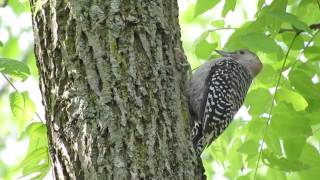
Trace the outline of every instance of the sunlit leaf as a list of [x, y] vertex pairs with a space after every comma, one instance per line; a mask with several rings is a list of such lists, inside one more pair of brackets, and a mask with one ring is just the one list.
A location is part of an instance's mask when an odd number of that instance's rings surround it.
[[252, 140], [250, 140], [245, 142], [238, 148], [238, 150], [237, 151], [244, 154], [257, 154], [259, 145], [258, 143]]
[[29, 137], [29, 144], [28, 151], [26, 156], [21, 162], [18, 168], [22, 170], [22, 177], [24, 177], [32, 174], [33, 179], [41, 179], [45, 176], [46, 176], [50, 169], [50, 162], [48, 150], [48, 145], [47, 132], [46, 125], [42, 123], [38, 122], [33, 122], [35, 123], [32, 123], [27, 127], [25, 131], [26, 133]]
[[17, 92], [13, 92], [12, 94], [11, 92], [9, 99], [10, 103], [11, 111], [13, 115], [18, 121], [19, 127], [20, 132], [25, 125], [26, 121], [31, 119], [33, 116], [35, 112], [35, 106], [30, 98], [28, 94], [28, 92], [21, 92], [23, 93]]
[[25, 158], [20, 164], [19, 168], [22, 169], [22, 173], [23, 177], [32, 174], [39, 173], [41, 174], [36, 176], [39, 177], [43, 177], [49, 172], [50, 168], [49, 160], [48, 157], [49, 157], [48, 152], [48, 148], [46, 147], [42, 147], [44, 148], [39, 148], [29, 153], [28, 154]]
[[22, 62], [5, 58], [0, 58], [0, 72], [10, 75], [10, 76], [18, 78], [22, 80], [23, 81], [28, 78], [29, 74], [30, 76], [30, 71], [27, 65], [26, 65]]
[[277, 169], [284, 171], [293, 172], [303, 170], [309, 168], [309, 166], [300, 161], [288, 159], [284, 157], [274, 155], [272, 152], [267, 151], [263, 151], [263, 162], [267, 165], [272, 168]]
[[225, 0], [225, 2], [222, 13], [222, 16], [225, 17], [229, 11], [233, 11], [235, 8], [237, 0]]
[[298, 17], [292, 14], [286, 12], [280, 11], [270, 11], [268, 15], [272, 17], [280, 20], [284, 22], [286, 22], [290, 24], [296, 28], [303, 31], [311, 33], [311, 29], [309, 28], [307, 24], [302, 21], [299, 20]]
[[289, 75], [289, 79], [291, 83], [302, 96], [306, 98], [315, 99], [320, 100], [320, 95], [319, 90], [320, 92], [320, 87], [318, 87], [312, 82], [311, 78], [305, 70], [301, 68], [295, 68], [294, 70], [290, 71]]
[[319, 51], [320, 53], [320, 47], [318, 46], [311, 46], [306, 48], [305, 47], [304, 53], [305, 57], [310, 61], [320, 61], [320, 56]]
[[241, 37], [241, 43], [250, 49], [256, 51], [261, 51], [267, 53], [273, 53], [278, 51], [278, 46], [273, 39], [261, 33], [249, 33], [251, 34], [247, 34]]
[[285, 101], [292, 104], [296, 111], [300, 111], [305, 109], [308, 105], [308, 102], [305, 100], [303, 96], [296, 92], [283, 88], [282, 88], [278, 90], [277, 95], [277, 101]]
[[9, 97], [11, 109], [13, 114], [17, 119], [22, 120], [26, 120], [31, 119], [35, 112], [35, 106], [29, 96], [28, 92], [21, 92], [23, 93], [18, 92], [14, 92], [10, 94], [10, 99]]
[[29, 144], [28, 152], [31, 152], [39, 148], [46, 147], [48, 146], [47, 131], [46, 125], [42, 123], [38, 122], [33, 122], [35, 123], [31, 123], [26, 129], [26, 132], [30, 139]]
[[220, 28], [224, 27], [224, 20], [217, 20], [212, 22], [211, 21], [211, 25], [215, 27]]
[[16, 14], [20, 14], [25, 12], [29, 12], [30, 7], [29, 6], [30, 3], [26, 2], [28, 1], [22, 0], [16, 0], [12, 1], [7, 1], [10, 3], [8, 3], [12, 8], [15, 12]]
[[261, 72], [260, 72], [256, 78], [257, 82], [258, 81], [267, 87], [274, 87], [276, 85], [277, 79], [279, 75], [277, 74], [280, 74], [276, 72], [272, 66], [268, 64], [264, 64]]
[[296, 112], [290, 104], [284, 103], [280, 103], [274, 108], [274, 112], [272, 116], [271, 125], [272, 130], [277, 133], [278, 136], [287, 137], [304, 136], [309, 137], [312, 133], [312, 131], [309, 123], [309, 119], [307, 118], [301, 113]]
[[280, 138], [279, 137], [274, 131], [272, 128], [268, 127], [267, 131], [265, 133], [265, 142], [268, 148], [268, 149], [272, 150], [273, 153], [278, 155], [282, 154], [282, 150], [280, 142]]
[[199, 37], [195, 43], [195, 54], [198, 58], [203, 59], [207, 59], [211, 56], [210, 55], [217, 46], [219, 44], [215, 43], [211, 43], [206, 40], [207, 36], [209, 35], [209, 31], [205, 32]]
[[312, 145], [308, 143], [306, 143], [303, 148], [301, 153], [299, 157], [300, 161], [302, 161], [310, 165], [311, 166], [315, 167], [319, 167], [320, 161], [320, 153], [317, 149], [317, 148]]
[[289, 137], [283, 138], [283, 148], [287, 158], [290, 159], [299, 159], [299, 158], [306, 143], [306, 137], [304, 136], [297, 136], [295, 137]]
[[10, 99], [9, 97], [10, 103], [11, 111], [14, 116], [18, 119], [22, 119], [23, 118], [25, 109], [24, 104], [24, 99], [22, 94], [18, 92], [14, 92], [10, 94]]
[[217, 5], [220, 1], [221, 0], [197, 0], [194, 14], [194, 17], [196, 17], [201, 14], [211, 9]]
[[255, 89], [249, 92], [246, 98], [245, 104], [248, 106], [249, 106], [249, 113], [253, 115], [258, 115], [264, 113], [270, 108], [271, 104], [272, 97], [270, 93], [267, 89], [261, 88], [257, 88], [259, 89]]
[[18, 57], [20, 54], [21, 53], [20, 50], [18, 42], [18, 38], [13, 36], [11, 37], [10, 38], [6, 43], [5, 42], [3, 46], [0, 50], [0, 51], [2, 54], [1, 53], [1, 57], [12, 58], [14, 59]]
[[268, 177], [268, 179], [277, 180], [284, 180], [288, 179], [286, 177], [286, 173], [283, 171], [271, 168], [268, 168], [267, 173], [265, 177]]
[[[293, 39], [294, 39], [295, 33], [289, 32], [284, 32], [286, 33], [282, 33], [282, 37], [284, 42], [286, 43], [287, 47], [289, 47], [290, 46]], [[302, 49], [304, 46], [304, 41], [303, 39], [300, 35], [296, 37], [291, 49], [295, 50]]]
[[303, 180], [318, 180], [318, 179], [320, 176], [320, 168], [319, 166], [315, 166], [313, 167], [299, 172], [298, 176]]

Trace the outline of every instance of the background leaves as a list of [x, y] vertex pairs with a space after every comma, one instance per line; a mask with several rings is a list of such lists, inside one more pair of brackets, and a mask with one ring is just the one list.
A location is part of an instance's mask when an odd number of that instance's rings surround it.
[[[257, 53], [264, 65], [262, 72], [256, 77], [245, 101], [245, 106], [227, 129], [203, 154], [203, 160], [209, 179], [223, 177], [229, 179], [317, 179], [320, 175], [319, 167], [320, 151], [318, 147], [320, 140], [320, 63], [320, 42], [319, 29], [309, 29], [310, 25], [319, 23], [320, 15], [320, 7], [317, 1], [309, 0], [298, 1], [278, 0], [268, 1], [262, 0], [256, 1], [255, 6], [246, 1], [220, 0], [222, 1], [198, 1], [194, 4], [190, 5], [188, 11], [193, 8], [195, 18], [191, 21], [181, 21], [183, 40], [188, 59], [193, 68], [197, 67], [204, 61], [210, 60], [220, 57], [212, 50], [216, 49], [235, 50], [242, 48], [247, 48]], [[200, 27], [198, 38], [191, 41], [188, 35], [196, 27]], [[261, 141], [264, 140], [260, 162], [257, 166]], [[278, 79], [281, 79], [275, 94]], [[200, 46], [201, 42], [208, 46]], [[283, 65], [285, 58], [287, 62]]]

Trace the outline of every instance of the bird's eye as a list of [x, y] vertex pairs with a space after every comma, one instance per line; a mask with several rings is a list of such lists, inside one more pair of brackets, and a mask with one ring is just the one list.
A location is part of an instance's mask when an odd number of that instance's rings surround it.
[[243, 55], [244, 53], [245, 55], [245, 52], [241, 50], [238, 52]]

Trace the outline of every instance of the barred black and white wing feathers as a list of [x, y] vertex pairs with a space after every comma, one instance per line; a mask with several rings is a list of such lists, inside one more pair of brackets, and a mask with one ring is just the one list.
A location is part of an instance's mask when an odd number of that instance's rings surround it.
[[200, 110], [199, 119], [195, 124], [193, 130], [193, 142], [198, 152], [202, 152], [203, 148], [208, 145], [220, 135], [227, 127], [241, 106], [243, 102], [249, 87], [253, 79], [249, 72], [245, 67], [234, 60], [229, 58], [224, 58], [223, 60], [214, 64], [211, 68], [205, 82], [205, 91], [203, 94]]

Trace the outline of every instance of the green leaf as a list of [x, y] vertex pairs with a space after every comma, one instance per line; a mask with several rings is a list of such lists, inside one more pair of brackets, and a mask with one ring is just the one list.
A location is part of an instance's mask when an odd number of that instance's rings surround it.
[[208, 59], [213, 51], [217, 46], [219, 44], [215, 43], [209, 43], [206, 39], [210, 32], [211, 31], [207, 31], [203, 33], [202, 34], [196, 41], [195, 44], [195, 54], [198, 58], [203, 59]]
[[14, 59], [20, 56], [21, 54], [18, 42], [18, 38], [13, 36], [10, 37], [10, 38], [4, 45], [0, 50], [0, 53], [2, 53], [2, 57], [12, 58]]
[[14, 60], [5, 58], [0, 58], [0, 70], [1, 72], [20, 79], [23, 81], [26, 80], [29, 75], [30, 75], [30, 71], [28, 67], [28, 66], [23, 63], [19, 61]]
[[300, 111], [305, 110], [308, 105], [308, 103], [303, 96], [296, 92], [283, 88], [282, 88], [278, 90], [277, 95], [277, 101], [285, 101], [292, 104], [294, 108], [296, 111]]
[[239, 147], [237, 151], [240, 153], [251, 155], [249, 154], [257, 154], [259, 146], [257, 142], [252, 140], [247, 140], [249, 141], [246, 141]]
[[0, 47], [3, 47], [3, 44], [1, 40], [0, 43]]
[[251, 90], [248, 94], [246, 98], [245, 103], [249, 108], [249, 113], [252, 115], [258, 115], [268, 112], [266, 111], [270, 108], [271, 104], [272, 97], [270, 93], [267, 89], [262, 88], [258, 88], [258, 89]]
[[320, 161], [320, 156], [319, 152], [316, 147], [308, 143], [307, 142], [304, 146], [302, 151], [299, 157], [300, 160], [310, 165], [311, 166], [315, 167], [319, 167]]
[[[282, 38], [285, 43], [287, 46], [288, 47], [289, 47], [293, 39], [294, 39], [295, 33], [289, 32], [285, 32], [283, 33], [282, 34]], [[304, 42], [303, 38], [299, 35], [300, 36], [297, 36], [292, 46], [292, 49], [295, 50], [299, 50], [303, 48], [304, 46]]]
[[212, 22], [211, 21], [211, 25], [215, 27], [220, 28], [224, 27], [225, 22], [223, 21], [225, 20], [217, 20]]
[[312, 135], [312, 131], [309, 120], [303, 113], [299, 113], [295, 111], [291, 105], [283, 102], [278, 104], [277, 105], [274, 109], [274, 112], [272, 116], [271, 124], [270, 124], [272, 129], [278, 136], [285, 137], [290, 137], [303, 136], [307, 137], [311, 135]]
[[282, 139], [283, 141], [283, 148], [285, 152], [287, 158], [290, 159], [294, 160], [298, 160], [303, 150], [306, 143], [306, 137], [304, 136], [298, 136], [294, 137], [287, 137]]
[[282, 10], [283, 12], [286, 8], [288, 1], [289, 0], [275, 0], [277, 1], [273, 1], [270, 6], [269, 5], [271, 11], [277, 11], [275, 10], [280, 11]]
[[43, 159], [46, 157], [48, 157], [48, 148], [44, 147], [43, 148], [39, 148], [29, 153], [28, 154], [23, 160], [20, 164], [20, 168], [24, 169], [25, 168], [31, 166], [37, 166], [41, 161]]
[[197, 0], [197, 2], [195, 8], [194, 17], [196, 17], [215, 7], [220, 1], [221, 0]]
[[18, 15], [25, 12], [29, 12], [30, 10], [30, 3], [27, 2], [29, 1], [21, 0], [15, 0], [13, 1], [9, 1], [9, 4], [16, 14], [18, 14]]
[[[50, 169], [49, 159], [48, 148], [46, 147], [42, 147], [44, 148], [39, 148], [29, 153], [28, 154], [20, 164], [19, 169], [22, 169], [22, 175], [23, 177], [36, 173], [41, 173], [36, 177], [43, 177], [48, 173]], [[37, 179], [39, 178], [34, 178]]]
[[282, 148], [281, 148], [279, 136], [275, 134], [274, 130], [272, 128], [268, 128], [266, 131], [265, 136], [265, 142], [268, 148], [268, 149], [272, 150], [273, 153], [278, 155], [282, 154]]
[[18, 92], [14, 92], [10, 94], [9, 99], [10, 103], [11, 111], [15, 118], [16, 117], [18, 119], [22, 119], [24, 116], [24, 99], [22, 94]]
[[265, 2], [265, 0], [258, 0], [257, 7], [258, 10], [260, 10]]
[[234, 11], [236, 4], [237, 0], [225, 0], [225, 2], [222, 13], [222, 16], [225, 17], [229, 11]]
[[267, 87], [270, 88], [270, 87], [274, 87], [276, 85], [278, 74], [271, 65], [267, 64], [264, 64], [262, 70], [258, 75], [256, 78], [256, 80], [260, 83], [261, 83]]
[[35, 106], [29, 96], [28, 92], [24, 91], [26, 92], [19, 93], [21, 92], [15, 92], [11, 93], [9, 97], [10, 105], [12, 112], [15, 117], [20, 120], [27, 120], [32, 118], [35, 112]]
[[257, 117], [253, 117], [252, 120], [249, 121], [247, 126], [248, 128], [248, 132], [251, 134], [253, 134], [253, 136], [257, 136], [262, 137], [263, 135], [264, 128], [266, 124], [266, 120], [265, 118]]
[[272, 152], [268, 152], [267, 150], [264, 150], [262, 154], [263, 154], [263, 162], [268, 166], [275, 169], [279, 169], [279, 170], [291, 172], [303, 170], [308, 168], [309, 166], [300, 161], [288, 159], [284, 157], [274, 155]]
[[320, 168], [319, 166], [315, 166], [315, 167], [305, 170], [299, 172], [298, 176], [299, 176], [301, 180], [318, 180], [320, 176]]
[[305, 70], [305, 69], [298, 67], [297, 67], [289, 72], [289, 79], [291, 84], [301, 95], [307, 99], [314, 99], [318, 101], [320, 100], [320, 95], [319, 90], [320, 92], [320, 87], [319, 87], [314, 84], [313, 83], [309, 74]]
[[298, 29], [298, 30], [302, 30], [306, 32], [312, 33], [311, 29], [309, 28], [307, 24], [302, 21], [299, 20], [295, 15], [282, 11], [271, 11], [267, 14], [270, 16], [277, 19], [290, 24], [294, 27]]
[[274, 180], [287, 180], [287, 179], [286, 175], [284, 171], [276, 170], [277, 169], [268, 168], [267, 173], [265, 177], [267, 177], [267, 179]]
[[50, 160], [48, 150], [47, 128], [45, 124], [38, 122], [33, 122], [35, 123], [31, 123], [26, 129], [25, 132], [29, 137], [29, 141], [28, 152], [26, 156], [21, 162], [18, 168], [22, 170], [22, 174], [23, 176], [34, 175], [32, 179], [41, 179], [46, 176], [50, 169]]
[[305, 57], [310, 61], [320, 61], [320, 56], [319, 51], [320, 53], [320, 47], [318, 46], [312, 46], [305, 48], [304, 52], [303, 52]]
[[31, 119], [33, 116], [35, 112], [35, 106], [29, 96], [28, 92], [21, 92], [23, 93], [18, 92], [14, 92], [10, 94], [9, 98], [11, 110], [12, 113], [15, 118], [18, 119], [19, 125], [20, 132], [25, 125], [26, 121]]
[[267, 53], [273, 53], [277, 52], [279, 47], [278, 46], [274, 40], [264, 34], [260, 33], [250, 33], [245, 35], [240, 38], [241, 43], [247, 47], [247, 48], [252, 50], [255, 51], [259, 51]]
[[33, 122], [35, 123], [31, 123], [26, 129], [26, 133], [29, 137], [29, 143], [28, 152], [31, 152], [39, 148], [46, 147], [48, 146], [47, 131], [46, 125], [42, 123], [38, 122]]

